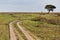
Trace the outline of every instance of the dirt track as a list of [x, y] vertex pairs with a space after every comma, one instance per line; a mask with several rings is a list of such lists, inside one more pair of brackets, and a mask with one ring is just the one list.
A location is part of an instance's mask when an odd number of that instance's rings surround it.
[[12, 23], [9, 23], [10, 35], [10, 40], [16, 40], [16, 36], [14, 32], [12, 24], [14, 22], [10, 22]]
[[[22, 40], [22, 38], [16, 29], [14, 28], [12, 24], [17, 21], [12, 21], [14, 22], [9, 23], [9, 27], [10, 33], [10, 40], [17, 40], [16, 34], [18, 36], [19, 40]], [[24, 29], [21, 25], [20, 27], [20, 22], [17, 22], [17, 26], [22, 32], [25, 36], [26, 36], [27, 40], [36, 40]]]
[[28, 40], [34, 40], [32, 36], [22, 27], [20, 26], [20, 22], [17, 22], [17, 25], [22, 32], [23, 32], [27, 39]]

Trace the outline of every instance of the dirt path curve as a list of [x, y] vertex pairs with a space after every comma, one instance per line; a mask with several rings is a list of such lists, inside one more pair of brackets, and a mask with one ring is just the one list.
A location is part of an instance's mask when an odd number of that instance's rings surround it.
[[10, 22], [12, 23], [9, 23], [10, 35], [10, 40], [16, 40], [16, 36], [14, 32], [12, 24], [14, 22]]
[[23, 32], [27, 39], [28, 40], [34, 40], [34, 39], [24, 28], [20, 26], [20, 22], [17, 22], [17, 25], [19, 29]]
[[16, 28], [14, 28], [16, 34], [18, 38], [17, 40], [24, 40], [20, 35], [18, 31], [17, 32]]

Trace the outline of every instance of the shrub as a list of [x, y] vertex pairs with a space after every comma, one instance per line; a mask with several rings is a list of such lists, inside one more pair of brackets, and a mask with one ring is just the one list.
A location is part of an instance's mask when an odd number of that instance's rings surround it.
[[39, 21], [43, 22], [47, 21], [47, 19], [43, 17], [39, 16], [41, 17], [37, 17], [30, 20], [35, 21]]
[[58, 19], [49, 19], [47, 22], [51, 24], [58, 25], [60, 24], [60, 20]]
[[45, 24], [39, 24], [35, 26], [37, 27], [44, 28], [45, 27], [46, 28], [51, 27], [49, 25]]

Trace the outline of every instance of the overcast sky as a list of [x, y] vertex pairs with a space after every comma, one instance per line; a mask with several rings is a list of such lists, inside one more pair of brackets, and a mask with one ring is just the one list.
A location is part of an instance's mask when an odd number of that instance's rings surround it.
[[7, 11], [12, 12], [19, 12], [28, 11], [32, 12], [30, 11], [46, 11], [44, 8], [45, 5], [50, 4], [57, 6], [55, 7], [57, 8], [53, 11], [60, 12], [60, 0], [0, 0], [0, 11], [5, 12], [9, 12]]

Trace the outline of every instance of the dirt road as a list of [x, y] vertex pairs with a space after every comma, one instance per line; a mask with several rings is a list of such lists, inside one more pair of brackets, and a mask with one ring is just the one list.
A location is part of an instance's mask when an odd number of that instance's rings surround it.
[[34, 38], [22, 27], [21, 27], [19, 23], [21, 22], [17, 22], [17, 25], [19, 29], [23, 32], [27, 39], [28, 40], [34, 40]]
[[16, 36], [14, 32], [12, 24], [14, 22], [10, 22], [12, 23], [9, 23], [9, 27], [10, 33], [10, 40], [16, 40]]
[[[25, 36], [26, 36], [27, 40], [36, 40], [24, 29], [21, 25], [20, 27], [20, 22], [14, 21], [10, 23], [9, 24], [10, 35], [10, 40], [17, 40], [16, 35], [18, 36], [19, 40], [22, 40], [21, 35], [20, 37], [18, 31], [14, 28], [12, 24], [15, 22], [17, 22], [17, 26], [22, 32]], [[15, 29], [15, 30], [14, 31], [14, 29]]]
[[15, 29], [17, 28], [14, 28], [17, 38], [17, 40], [25, 40], [21, 37], [20, 33]]

